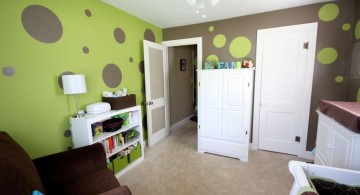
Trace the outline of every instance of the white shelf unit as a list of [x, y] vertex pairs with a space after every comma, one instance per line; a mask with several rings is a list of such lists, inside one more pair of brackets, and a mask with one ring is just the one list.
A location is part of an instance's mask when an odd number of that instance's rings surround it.
[[[142, 127], [142, 120], [141, 107], [139, 106], [132, 107], [120, 110], [111, 110], [111, 111], [99, 114], [87, 114], [81, 118], [71, 118], [71, 128], [74, 148], [82, 147], [96, 143], [100, 143], [108, 138], [126, 131], [132, 129], [136, 130], [139, 133], [138, 136], [132, 139], [125, 142], [124, 146], [118, 146], [111, 151], [111, 153], [106, 152], [106, 157], [108, 158], [116, 154], [122, 150], [136, 143], [141, 143], [141, 157], [135, 161], [131, 163], [121, 171], [116, 174], [116, 177], [119, 177], [129, 170], [131, 169], [144, 160], [144, 149]], [[95, 123], [104, 121], [113, 117], [120, 114], [124, 114], [125, 113], [131, 113], [131, 119], [128, 125], [124, 125], [119, 129], [113, 132], [103, 132], [103, 134], [98, 136], [92, 136], [92, 129], [91, 125]]]

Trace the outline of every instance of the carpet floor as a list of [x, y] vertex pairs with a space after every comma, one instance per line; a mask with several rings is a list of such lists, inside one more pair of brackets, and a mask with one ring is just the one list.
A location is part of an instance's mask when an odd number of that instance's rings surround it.
[[217, 155], [197, 152], [197, 126], [195, 122], [190, 121], [172, 132], [164, 139], [151, 148], [145, 148], [145, 160], [137, 166], [123, 175], [118, 179], [120, 184], [128, 186], [134, 195], [218, 195], [222, 194], [233, 195], [260, 195], [264, 194], [285, 195], [289, 194], [294, 179], [288, 170], [288, 161], [293, 160], [306, 161], [306, 160], [295, 156], [263, 151], [256, 151], [250, 150], [248, 163], [236, 159]]

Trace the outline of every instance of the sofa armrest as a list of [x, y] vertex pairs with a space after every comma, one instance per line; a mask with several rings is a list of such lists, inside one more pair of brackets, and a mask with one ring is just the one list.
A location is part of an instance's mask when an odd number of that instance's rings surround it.
[[105, 152], [103, 146], [99, 143], [91, 145], [66, 151], [46, 156], [33, 160], [45, 188], [57, 188], [62, 186], [74, 179], [88, 174], [99, 170], [106, 169], [106, 157]]

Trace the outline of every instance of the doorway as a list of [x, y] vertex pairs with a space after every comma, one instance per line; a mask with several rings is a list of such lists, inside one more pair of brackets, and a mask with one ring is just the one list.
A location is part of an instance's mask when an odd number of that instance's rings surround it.
[[317, 28], [317, 23], [306, 24], [259, 30], [258, 29], [257, 40], [256, 69], [253, 124], [254, 128], [252, 148], [277, 152], [295, 155], [303, 157], [308, 157], [309, 155], [306, 151], [306, 146], [312, 85], [315, 55]]
[[196, 70], [201, 68], [202, 58], [202, 38], [197, 38], [181, 39], [179, 40], [165, 41], [161, 43], [167, 47], [169, 69], [169, 85], [170, 116], [170, 120], [171, 130], [175, 129], [183, 124], [187, 121], [191, 119], [197, 113], [196, 107], [197, 103], [196, 78], [197, 73]]

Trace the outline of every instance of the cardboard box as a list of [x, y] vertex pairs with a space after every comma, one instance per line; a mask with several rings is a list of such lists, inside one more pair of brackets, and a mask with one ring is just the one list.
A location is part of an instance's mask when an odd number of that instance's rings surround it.
[[126, 96], [120, 97], [102, 97], [102, 101], [104, 102], [108, 102], [111, 106], [111, 109], [114, 110], [118, 110], [130, 107], [136, 106], [136, 98], [135, 94], [131, 94]]
[[127, 156], [123, 156], [119, 155], [112, 161], [113, 163], [114, 173], [117, 173], [124, 169], [128, 164]]
[[142, 156], [141, 149], [141, 145], [139, 144], [137, 144], [136, 148], [130, 151], [130, 154], [128, 156], [128, 162], [130, 163], [134, 162], [134, 161]]

